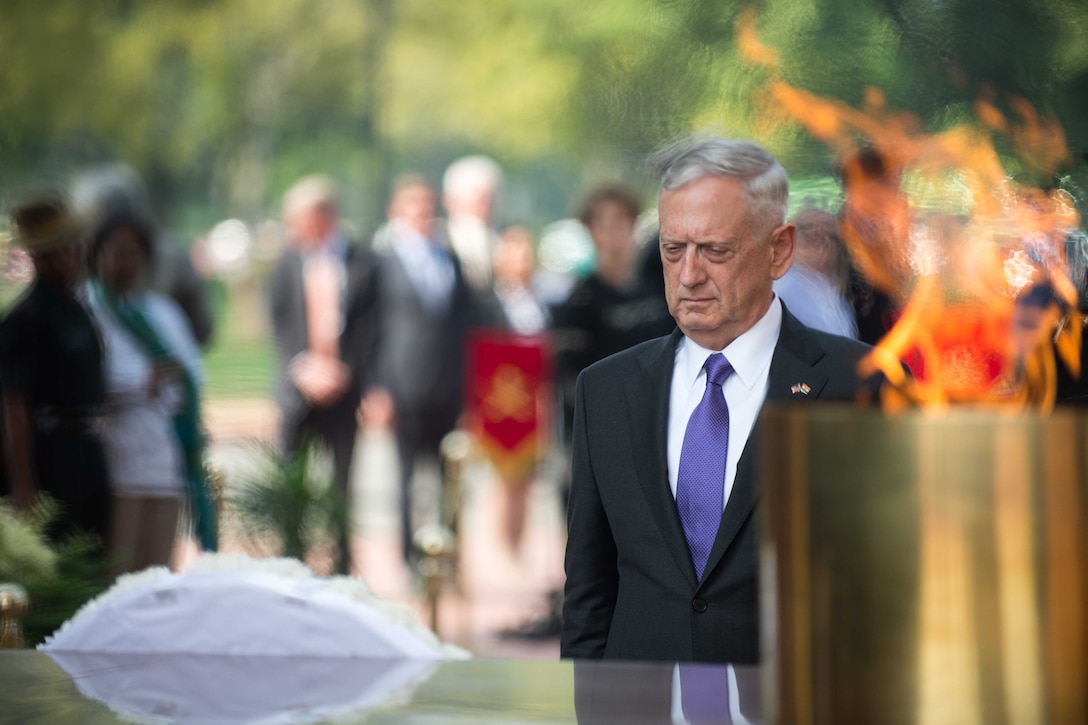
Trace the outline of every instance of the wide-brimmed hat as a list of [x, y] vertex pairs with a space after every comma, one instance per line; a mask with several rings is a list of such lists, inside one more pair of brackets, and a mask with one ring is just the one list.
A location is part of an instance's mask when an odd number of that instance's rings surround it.
[[24, 200], [13, 208], [10, 215], [14, 232], [14, 241], [31, 253], [42, 253], [79, 243], [84, 235], [85, 229], [80, 219], [76, 216], [62, 197], [50, 195], [43, 195]]

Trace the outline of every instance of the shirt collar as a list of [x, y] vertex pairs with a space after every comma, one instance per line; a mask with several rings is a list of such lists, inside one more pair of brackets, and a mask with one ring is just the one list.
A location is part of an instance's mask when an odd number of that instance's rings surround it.
[[338, 258], [342, 259], [346, 258], [350, 244], [349, 239], [338, 226], [329, 236], [326, 240], [326, 243], [329, 253], [333, 254]]
[[776, 295], [764, 316], [723, 350], [708, 350], [685, 336], [682, 340], [677, 353], [676, 373], [693, 385], [698, 380], [708, 356], [716, 352], [723, 352], [733, 369], [735, 375], [746, 388], [752, 389], [769, 367], [780, 332], [782, 319], [782, 306]]
[[423, 234], [412, 227], [394, 218], [389, 224], [393, 233], [392, 237], [395, 245], [414, 250], [421, 249], [425, 249], [431, 246], [438, 246], [438, 240]]
[[323, 255], [328, 254], [338, 259], [342, 259], [346, 257], [349, 242], [343, 232], [338, 227], [332, 231], [315, 246], [312, 249], [312, 253]]

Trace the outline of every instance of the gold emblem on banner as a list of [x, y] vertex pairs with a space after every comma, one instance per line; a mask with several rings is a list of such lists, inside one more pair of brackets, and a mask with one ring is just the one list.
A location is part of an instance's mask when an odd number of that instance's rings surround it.
[[490, 381], [490, 388], [483, 400], [484, 413], [489, 420], [498, 421], [511, 418], [519, 422], [531, 421], [535, 413], [535, 399], [529, 390], [526, 376], [515, 366], [507, 364], [497, 367]]

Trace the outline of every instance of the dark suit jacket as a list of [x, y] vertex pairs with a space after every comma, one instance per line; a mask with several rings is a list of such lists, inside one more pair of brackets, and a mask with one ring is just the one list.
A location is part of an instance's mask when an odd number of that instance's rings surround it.
[[194, 268], [188, 250], [168, 234], [160, 234], [156, 249], [156, 255], [151, 272], [150, 287], [172, 298], [183, 311], [196, 341], [202, 346], [206, 346], [211, 342], [215, 327], [215, 322], [210, 305], [207, 284]]
[[[339, 342], [340, 357], [352, 373], [351, 385], [337, 405], [353, 417], [362, 393], [373, 375], [380, 331], [378, 274], [376, 256], [366, 248], [350, 243], [345, 252], [346, 283], [341, 300], [343, 324]], [[297, 250], [289, 249], [281, 256], [268, 284], [269, 303], [274, 334], [280, 358], [280, 372], [276, 397], [286, 420], [294, 419], [310, 406], [287, 376], [287, 367], [295, 356], [308, 349], [309, 341], [303, 275], [303, 258]]]
[[436, 429], [451, 430], [461, 410], [464, 392], [464, 347], [473, 309], [472, 294], [463, 277], [459, 261], [452, 254], [455, 276], [449, 308], [442, 314], [429, 313], [424, 307], [395, 250], [391, 248], [381, 252], [379, 265], [382, 282], [382, 345], [376, 367], [375, 381], [390, 392], [396, 406], [398, 424], [418, 424], [421, 417]]
[[[759, 442], [754, 430], [739, 461], [736, 477], [702, 581], [697, 583], [668, 479], [666, 447], [669, 399], [675, 352], [682, 335], [678, 329], [670, 336], [646, 342], [591, 366], [578, 379], [572, 460], [572, 486], [569, 503], [564, 618], [561, 646], [562, 657], [753, 663], [759, 659], [758, 602], [758, 541], [754, 509], [758, 497], [755, 467]], [[860, 385], [854, 372], [868, 345], [809, 329], [783, 308], [782, 330], [770, 365], [767, 401], [854, 400]], [[809, 395], [793, 395], [790, 388], [798, 382], [810, 385]]]

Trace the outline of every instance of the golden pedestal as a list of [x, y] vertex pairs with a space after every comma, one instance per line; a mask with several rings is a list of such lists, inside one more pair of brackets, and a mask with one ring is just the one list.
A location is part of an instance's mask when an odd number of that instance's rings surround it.
[[766, 408], [761, 418], [763, 501], [763, 629], [770, 722], [805, 724], [850, 723], [989, 724], [1084, 723], [1088, 717], [1088, 419], [1080, 413], [1059, 411], [1048, 418], [961, 411], [893, 416], [847, 407]]
[[27, 613], [29, 606], [29, 599], [26, 591], [22, 586], [12, 583], [0, 583], [0, 649], [19, 649], [25, 647], [25, 643], [22, 632], [21, 620]]

